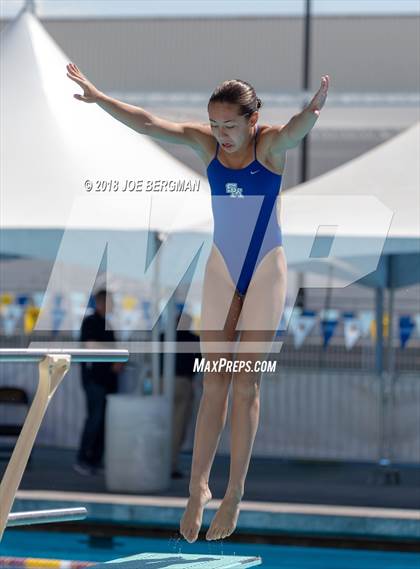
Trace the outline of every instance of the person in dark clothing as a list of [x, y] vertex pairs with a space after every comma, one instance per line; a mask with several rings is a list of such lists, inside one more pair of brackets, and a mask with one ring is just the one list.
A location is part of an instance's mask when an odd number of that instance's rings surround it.
[[[86, 399], [87, 414], [82, 434], [76, 462], [73, 467], [78, 473], [86, 475], [94, 474], [103, 467], [102, 461], [104, 452], [106, 396], [111, 393], [117, 393], [118, 375], [124, 364], [116, 362], [87, 362], [81, 364], [81, 380]], [[112, 312], [112, 295], [102, 288], [95, 295], [95, 309], [94, 313], [84, 318], [81, 328], [80, 340], [85, 348], [95, 349], [112, 348], [111, 343], [115, 342], [114, 333], [106, 322], [106, 301], [108, 295], [108, 308]]]
[[[191, 419], [192, 415], [194, 399], [194, 372], [193, 370], [195, 358], [200, 358], [199, 342], [198, 337], [188, 329], [176, 331], [176, 342], [195, 342], [197, 345], [197, 352], [185, 353], [177, 352], [175, 358], [175, 371], [174, 402], [172, 426], [172, 467], [171, 474], [172, 478], [183, 478], [184, 474], [178, 469], [178, 457], [185, 438], [189, 423]], [[183, 328], [191, 328], [191, 317], [186, 313], [179, 312], [176, 317], [177, 326], [180, 321]], [[161, 341], [165, 338], [161, 333]]]

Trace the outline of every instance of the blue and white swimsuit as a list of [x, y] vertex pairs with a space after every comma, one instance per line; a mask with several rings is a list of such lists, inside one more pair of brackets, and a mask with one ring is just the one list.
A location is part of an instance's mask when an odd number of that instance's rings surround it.
[[282, 236], [276, 213], [276, 199], [281, 189], [282, 175], [272, 172], [256, 159], [256, 149], [258, 130], [257, 126], [254, 144], [254, 161], [244, 168], [238, 169], [226, 168], [217, 158], [219, 146], [218, 142], [215, 156], [208, 166], [207, 171], [212, 197], [212, 206], [214, 221], [214, 230], [213, 241], [223, 257], [229, 272], [239, 294], [244, 295], [248, 288], [256, 268], [269, 251], [282, 244]]

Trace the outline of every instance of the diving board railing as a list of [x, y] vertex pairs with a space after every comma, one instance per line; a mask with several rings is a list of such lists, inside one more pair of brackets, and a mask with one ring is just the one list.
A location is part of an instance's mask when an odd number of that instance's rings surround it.
[[[65, 375], [70, 368], [71, 362], [124, 362], [128, 360], [129, 354], [128, 350], [120, 349], [27, 349], [0, 349], [0, 361], [33, 362], [38, 362], [39, 375], [38, 388], [13, 451], [0, 485], [0, 542], [7, 525], [13, 525], [13, 519], [16, 519], [17, 514], [10, 514], [17, 490], [19, 486], [42, 421], [49, 403]], [[31, 512], [30, 521], [26, 523], [33, 523], [36, 518], [36, 512]], [[42, 523], [49, 521], [57, 521], [45, 515]]]
[[87, 509], [83, 507], [77, 508], [69, 508], [45, 510], [18, 512], [9, 514], [7, 523], [7, 527], [13, 527], [17, 526], [50, 523], [54, 523], [72, 521], [79, 521], [85, 519], [87, 515]]

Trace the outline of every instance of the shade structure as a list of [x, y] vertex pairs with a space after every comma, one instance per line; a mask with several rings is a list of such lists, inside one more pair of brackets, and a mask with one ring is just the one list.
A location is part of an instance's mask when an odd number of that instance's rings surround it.
[[[311, 271], [345, 280], [349, 284], [354, 281], [368, 286], [401, 287], [420, 282], [420, 122], [359, 157], [314, 179], [289, 190], [285, 198], [293, 207], [287, 211], [293, 219], [285, 220], [285, 229], [292, 249], [298, 249], [301, 243], [309, 241], [312, 252], [311, 258], [296, 261], [294, 268], [304, 271]], [[320, 225], [323, 224], [322, 232], [313, 243]], [[334, 255], [334, 249], [338, 251], [339, 255]]]
[[[88, 105], [74, 99], [73, 95], [81, 89], [66, 76], [66, 66], [70, 60], [47, 32], [34, 13], [26, 9], [2, 31], [0, 56], [1, 138], [0, 151], [1, 221], [0, 257], [4, 261], [25, 257], [55, 262], [48, 289], [52, 296], [68, 288], [65, 267], [72, 271], [72, 290], [91, 291], [105, 250], [109, 253], [107, 270], [122, 279], [146, 280], [153, 289], [158, 274], [161, 283], [179, 281], [187, 270], [198, 251], [208, 250], [212, 231], [211, 203], [207, 180], [166, 152], [149, 137], [142, 135], [117, 121], [97, 105]], [[158, 258], [152, 261], [156, 251], [156, 236], [158, 232], [169, 237]], [[203, 272], [206, 255], [200, 254], [198, 271]]]
[[[207, 181], [159, 147], [151, 138], [140, 134], [116, 120], [97, 105], [83, 103], [74, 99], [73, 94], [82, 90], [66, 76], [66, 66], [70, 60], [47, 32], [34, 14], [25, 10], [1, 33], [1, 148], [2, 224], [4, 228], [86, 228], [168, 230], [179, 230], [210, 220]], [[177, 183], [185, 191], [174, 191], [169, 182]], [[189, 182], [200, 188], [195, 191], [186, 191]], [[147, 182], [154, 182], [153, 190], [148, 191]], [[123, 191], [141, 182], [135, 189]]]

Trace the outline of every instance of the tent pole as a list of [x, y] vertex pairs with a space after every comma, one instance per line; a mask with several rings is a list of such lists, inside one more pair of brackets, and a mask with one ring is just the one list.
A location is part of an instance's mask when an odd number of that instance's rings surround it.
[[[389, 449], [389, 429], [386, 428], [387, 404], [389, 396], [389, 374], [390, 370], [389, 365], [390, 360], [389, 357], [390, 352], [389, 351], [392, 344], [392, 321], [393, 289], [389, 288], [388, 309], [388, 327], [387, 350], [387, 370], [381, 370], [380, 379], [380, 450], [380, 458], [379, 462], [380, 466], [390, 466]], [[384, 344], [382, 336], [382, 344]]]
[[387, 364], [389, 376], [393, 380], [395, 372], [395, 358], [396, 354], [395, 351], [393, 334], [394, 320], [394, 302], [395, 290], [392, 286], [389, 290], [389, 302], [388, 306], [389, 322], [389, 331], [387, 351], [388, 351], [388, 360]]
[[384, 404], [387, 404], [388, 410], [388, 426], [387, 435], [385, 438], [383, 448], [387, 451], [382, 453], [388, 457], [387, 464], [391, 464], [391, 441], [392, 431], [390, 421], [392, 418], [392, 408], [391, 408], [393, 396], [394, 378], [394, 360], [395, 362], [394, 354], [393, 340], [394, 302], [394, 289], [392, 283], [389, 289], [388, 310], [389, 319], [388, 322], [387, 363], [387, 376], [388, 382], [387, 389], [385, 393], [385, 399]]
[[[305, 14], [303, 44], [303, 78], [302, 85], [304, 97], [302, 106], [302, 110], [306, 108], [310, 101], [310, 96], [309, 91], [310, 85], [311, 63], [311, 37], [312, 25], [311, 0], [305, 0]], [[309, 134], [302, 139], [300, 146], [299, 183], [303, 183], [307, 181], [308, 175], [308, 165], [309, 143]], [[304, 310], [306, 298], [305, 281], [304, 271], [298, 273], [296, 306], [300, 307]]]
[[[163, 394], [169, 399], [171, 412], [173, 414], [173, 404], [175, 385], [175, 363], [176, 353], [169, 351], [171, 352], [164, 352], [163, 357]], [[166, 327], [164, 339], [165, 342], [176, 342], [176, 330], [177, 324], [175, 316], [175, 299], [173, 295], [169, 301], [167, 307], [167, 312]]]
[[381, 377], [383, 370], [383, 328], [382, 324], [383, 320], [383, 304], [384, 290], [383, 286], [375, 288], [376, 302], [376, 333], [375, 356], [375, 365], [376, 373]]
[[[157, 346], [159, 342], [160, 328], [159, 312], [160, 308], [160, 266], [159, 259], [157, 256], [157, 252], [159, 248], [160, 240], [157, 231], [153, 231], [153, 257], [155, 260], [155, 268], [153, 276], [153, 317], [157, 316], [157, 320], [152, 330], [152, 345]], [[151, 356], [152, 362], [152, 372], [153, 394], [160, 393], [160, 355], [158, 351], [152, 350]]]
[[389, 434], [389, 427], [386, 431], [386, 421], [387, 403], [391, 394], [390, 389], [390, 385], [392, 369], [392, 356], [390, 353], [392, 349], [394, 294], [391, 275], [391, 258], [387, 258], [387, 274], [386, 283], [389, 284], [389, 302], [388, 307], [389, 311], [388, 336], [388, 369], [384, 372], [383, 365], [383, 313], [384, 285], [376, 288], [376, 320], [377, 324], [376, 359], [376, 371], [378, 375], [379, 383], [379, 471], [375, 477], [382, 484], [399, 484], [399, 471], [391, 468]]
[[384, 427], [385, 425], [385, 407], [388, 412], [388, 427], [386, 435], [383, 440], [382, 453], [382, 460], [381, 464], [388, 467], [385, 476], [385, 482], [392, 484], [400, 484], [400, 473], [398, 468], [390, 468], [392, 464], [391, 454], [392, 450], [393, 421], [394, 413], [395, 382], [396, 376], [395, 372], [396, 362], [396, 349], [394, 345], [394, 324], [395, 294], [394, 281], [392, 271], [392, 267], [393, 255], [388, 255], [388, 282], [389, 288], [388, 311], [389, 318], [388, 325], [387, 362], [386, 385], [384, 385], [383, 401], [384, 409]]
[[376, 293], [376, 351], [375, 356], [376, 366], [376, 370], [379, 382], [379, 404], [378, 415], [379, 423], [378, 427], [379, 433], [379, 466], [386, 466], [388, 463], [388, 459], [384, 458], [384, 450], [385, 442], [384, 438], [385, 430], [385, 380], [386, 380], [383, 368], [383, 313], [384, 287], [380, 286], [375, 289]]

